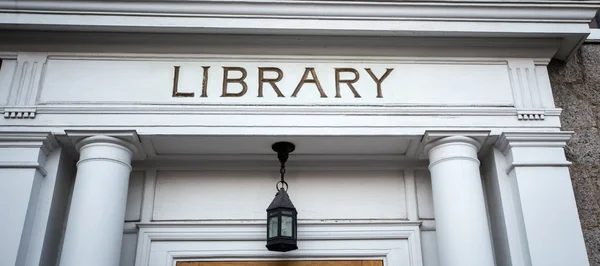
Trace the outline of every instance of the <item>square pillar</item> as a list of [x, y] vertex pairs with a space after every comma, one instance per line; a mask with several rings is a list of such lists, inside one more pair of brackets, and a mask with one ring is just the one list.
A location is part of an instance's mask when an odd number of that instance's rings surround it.
[[[505, 179], [511, 182], [505, 182], [504, 188], [497, 191], [504, 202], [505, 217], [513, 217], [506, 221], [508, 249], [513, 251], [512, 265], [553, 266], [575, 265], [582, 266], [589, 265], [572, 186], [568, 168], [570, 164], [565, 158], [564, 147], [570, 136], [570, 132], [544, 132], [510, 133], [506, 132], [502, 134], [496, 143], [496, 147], [503, 155], [506, 161], [504, 169], [498, 169], [498, 179]], [[499, 157], [498, 153], [493, 157]]]
[[25, 265], [26, 261], [30, 256], [29, 252], [36, 213], [38, 206], [38, 199], [42, 182], [47, 173], [45, 168], [47, 155], [58, 145], [52, 135], [48, 133], [12, 132], [2, 132], [0, 136], [0, 217], [2, 217], [2, 224], [0, 228], [0, 265]]

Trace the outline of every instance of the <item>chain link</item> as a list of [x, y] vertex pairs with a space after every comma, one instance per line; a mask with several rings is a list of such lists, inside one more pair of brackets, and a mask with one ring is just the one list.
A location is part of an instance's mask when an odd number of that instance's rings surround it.
[[280, 173], [281, 175], [281, 182], [285, 182], [284, 180], [284, 176], [286, 172], [285, 165], [285, 163], [281, 163]]

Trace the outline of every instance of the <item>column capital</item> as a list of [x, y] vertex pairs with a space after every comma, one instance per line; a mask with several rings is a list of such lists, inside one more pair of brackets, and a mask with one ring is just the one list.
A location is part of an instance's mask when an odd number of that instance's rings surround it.
[[78, 153], [83, 146], [95, 143], [110, 143], [122, 146], [128, 149], [132, 154], [133, 159], [141, 160], [147, 158], [136, 130], [104, 131], [82, 130], [65, 130], [66, 134], [69, 137]]
[[478, 151], [482, 147], [488, 138], [490, 131], [425, 131], [419, 150], [422, 151], [418, 153], [420, 158], [424, 159], [428, 158], [428, 152], [434, 147], [441, 144], [446, 143], [457, 141], [458, 142], [465, 142], [473, 144]]

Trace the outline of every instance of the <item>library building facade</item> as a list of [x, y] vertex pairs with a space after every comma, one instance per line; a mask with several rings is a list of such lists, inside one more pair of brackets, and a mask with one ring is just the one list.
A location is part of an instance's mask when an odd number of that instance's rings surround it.
[[0, 1], [0, 176], [0, 265], [186, 266], [600, 266], [600, 180], [600, 100], [600, 69], [600, 46], [594, 46], [591, 25], [600, 4], [593, 1], [341, 1], [258, 0], [136, 1]]

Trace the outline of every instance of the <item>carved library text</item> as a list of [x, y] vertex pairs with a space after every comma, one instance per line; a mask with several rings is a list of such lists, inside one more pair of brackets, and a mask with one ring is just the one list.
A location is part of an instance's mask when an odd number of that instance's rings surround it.
[[[319, 94], [321, 98], [327, 98], [328, 94], [326, 93], [327, 85], [334, 85], [335, 89], [335, 98], [342, 98], [342, 90], [344, 86], [351, 92], [354, 98], [362, 98], [355, 86], [361, 76], [359, 70], [354, 68], [334, 68], [335, 81], [334, 84], [323, 84], [319, 79], [319, 75], [314, 67], [306, 67], [293, 92], [289, 97], [296, 97], [303, 90], [309, 90], [307, 84], [312, 84], [312, 90]], [[223, 71], [223, 76], [221, 84], [222, 92], [219, 97], [241, 97], [247, 94], [249, 89], [249, 85], [246, 79], [248, 75], [246, 68], [240, 67], [222, 67]], [[277, 83], [283, 79], [284, 73], [280, 68], [274, 67], [257, 67], [258, 77], [257, 84], [250, 84], [250, 86], [256, 85], [257, 97], [263, 97], [264, 91], [269, 86], [277, 95], [277, 97], [286, 97]], [[387, 68], [384, 73], [379, 76], [374, 73], [371, 68], [364, 68], [364, 73], [365, 71], [373, 82], [373, 87], [377, 92], [376, 98], [383, 98], [382, 84], [394, 69], [392, 68]], [[196, 93], [179, 91], [179, 81], [181, 66], [174, 66], [172, 97], [195, 97]], [[214, 82], [209, 79], [210, 66], [203, 66], [203, 77], [201, 87], [201, 93], [199, 97], [209, 97], [208, 92], [209, 82]], [[231, 84], [238, 84], [237, 92], [231, 89]]]

